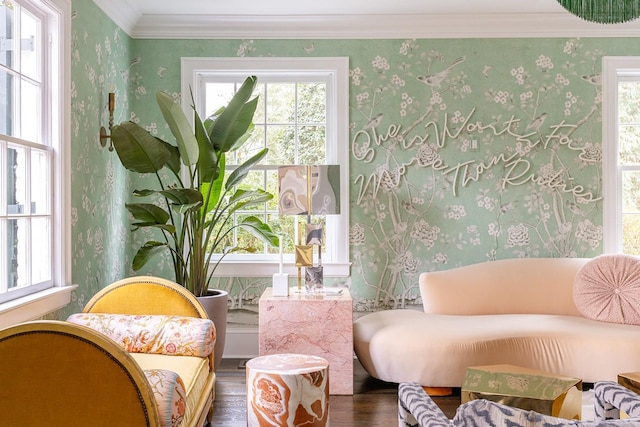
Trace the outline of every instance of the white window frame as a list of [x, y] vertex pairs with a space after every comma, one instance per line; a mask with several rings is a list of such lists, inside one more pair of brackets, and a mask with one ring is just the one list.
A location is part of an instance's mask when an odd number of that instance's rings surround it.
[[602, 68], [602, 97], [603, 101], [602, 110], [603, 153], [603, 196], [604, 206], [603, 211], [604, 253], [622, 253], [622, 168], [618, 163], [619, 151], [618, 142], [619, 138], [618, 131], [618, 83], [627, 76], [633, 75], [640, 76], [640, 57], [603, 57]]
[[49, 84], [43, 93], [43, 125], [49, 129], [48, 133], [54, 142], [52, 153], [52, 226], [53, 230], [52, 259], [52, 286], [44, 290], [0, 304], [0, 328], [21, 322], [38, 318], [62, 308], [71, 301], [71, 291], [77, 287], [71, 285], [71, 222], [70, 208], [71, 202], [70, 169], [70, 133], [71, 77], [71, 0], [16, 0], [23, 4], [27, 4], [45, 12], [47, 17], [43, 48], [43, 57], [47, 64], [43, 69], [47, 71], [42, 80]]
[[[226, 73], [235, 72], [246, 76], [256, 75], [260, 83], [260, 75], [273, 74], [316, 72], [325, 73], [330, 76], [330, 83], [327, 87], [327, 141], [326, 164], [340, 164], [340, 215], [330, 215], [326, 217], [328, 233], [326, 238], [334, 243], [323, 256], [324, 277], [347, 277], [350, 273], [349, 250], [349, 191], [348, 96], [348, 57], [316, 58], [277, 58], [271, 57], [249, 58], [209, 58], [185, 57], [181, 59], [182, 106], [189, 119], [193, 119], [191, 97], [187, 95], [193, 92], [195, 105], [199, 105], [198, 96], [203, 75], [210, 75], [215, 72]], [[227, 256], [216, 270], [215, 275], [224, 277], [233, 276], [251, 277], [270, 276], [278, 270], [279, 255], [255, 255], [250, 260], [239, 257]], [[284, 272], [293, 275], [297, 274], [292, 253], [284, 256]]]

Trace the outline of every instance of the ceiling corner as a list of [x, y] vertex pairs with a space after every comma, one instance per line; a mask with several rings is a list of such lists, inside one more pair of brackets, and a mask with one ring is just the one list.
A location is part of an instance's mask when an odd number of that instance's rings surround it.
[[117, 25], [130, 36], [134, 34], [136, 25], [141, 15], [130, 5], [128, 0], [93, 0], [94, 3]]

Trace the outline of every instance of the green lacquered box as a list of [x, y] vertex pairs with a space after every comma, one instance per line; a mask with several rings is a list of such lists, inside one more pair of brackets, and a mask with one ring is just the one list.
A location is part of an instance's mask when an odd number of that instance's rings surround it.
[[467, 369], [463, 385], [461, 389], [461, 402], [464, 403], [474, 399], [484, 399], [514, 407], [563, 418], [580, 420], [582, 411], [582, 381], [579, 379], [552, 374], [536, 370], [510, 365], [471, 366]]

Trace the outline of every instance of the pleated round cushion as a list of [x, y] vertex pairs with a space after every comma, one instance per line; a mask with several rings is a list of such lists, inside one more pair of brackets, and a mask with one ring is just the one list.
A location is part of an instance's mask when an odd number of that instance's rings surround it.
[[640, 325], [640, 258], [622, 254], [609, 254], [596, 257], [585, 264], [578, 272], [574, 281], [573, 294], [574, 302], [578, 310], [584, 316], [591, 319], [607, 322], [636, 325]]

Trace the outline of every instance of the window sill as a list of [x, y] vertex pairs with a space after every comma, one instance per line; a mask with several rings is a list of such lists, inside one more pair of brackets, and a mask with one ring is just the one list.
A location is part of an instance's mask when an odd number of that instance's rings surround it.
[[19, 323], [40, 318], [45, 315], [53, 312], [67, 305], [71, 300], [71, 292], [77, 288], [77, 284], [72, 286], [56, 287], [1, 304], [0, 305], [0, 328], [4, 328]]
[[[279, 262], [262, 262], [235, 260], [230, 260], [226, 259], [218, 265], [214, 275], [216, 277], [270, 277], [279, 271]], [[323, 271], [324, 277], [349, 277], [351, 262], [329, 262], [323, 264]], [[285, 262], [283, 268], [283, 272], [293, 276], [298, 274], [298, 269], [290, 262]]]

